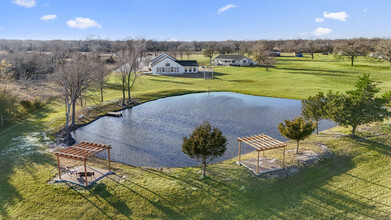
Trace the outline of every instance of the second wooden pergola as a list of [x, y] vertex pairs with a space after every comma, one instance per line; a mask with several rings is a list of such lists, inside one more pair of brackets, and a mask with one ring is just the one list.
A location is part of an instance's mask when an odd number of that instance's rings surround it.
[[110, 172], [111, 170], [110, 151], [111, 147], [110, 145], [106, 145], [86, 142], [81, 142], [81, 143], [74, 145], [53, 154], [57, 157], [58, 169], [59, 179], [61, 179], [60, 158], [61, 157], [75, 160], [84, 162], [84, 170], [85, 184], [86, 188], [88, 186], [87, 173], [87, 166], [86, 164], [89, 158], [104, 150], [108, 150], [108, 167]]
[[243, 137], [239, 137], [238, 139], [239, 143], [239, 147], [238, 162], [240, 165], [241, 157], [241, 144], [242, 142], [254, 147], [257, 152], [257, 156], [256, 173], [257, 175], [259, 172], [259, 159], [261, 150], [263, 153], [263, 157], [265, 151], [274, 149], [283, 148], [282, 168], [284, 168], [285, 153], [285, 149], [287, 145], [285, 143], [275, 139], [267, 135], [263, 134], [257, 134], [259, 135], [254, 135]]

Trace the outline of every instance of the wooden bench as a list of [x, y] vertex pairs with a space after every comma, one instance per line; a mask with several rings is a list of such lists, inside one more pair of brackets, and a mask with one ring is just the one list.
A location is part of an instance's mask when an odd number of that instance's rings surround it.
[[91, 177], [91, 180], [93, 175], [94, 177], [94, 172], [86, 172], [88, 173], [82, 172], [78, 172], [79, 177], [82, 178], [86, 176], [89, 177]]

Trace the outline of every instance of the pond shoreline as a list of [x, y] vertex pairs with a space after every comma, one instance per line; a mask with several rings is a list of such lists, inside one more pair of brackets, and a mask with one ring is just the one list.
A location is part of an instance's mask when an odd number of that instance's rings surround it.
[[[135, 102], [131, 105], [124, 108], [119, 108], [115, 111], [122, 111], [122, 118], [103, 117], [104, 113], [98, 117], [73, 129], [72, 136], [78, 142], [82, 141], [93, 142], [112, 145], [117, 150], [113, 151], [112, 160], [133, 166], [144, 167], [182, 167], [197, 166], [198, 162], [187, 158], [181, 152], [180, 147], [182, 138], [190, 133], [194, 126], [203, 120], [209, 121], [222, 130], [229, 140], [229, 146], [225, 155], [215, 162], [216, 163], [233, 158], [236, 153], [236, 140], [238, 136], [262, 132], [284, 141], [287, 139], [282, 137], [276, 128], [279, 122], [295, 117], [300, 114], [300, 101], [291, 99], [256, 96], [230, 92], [201, 92], [201, 94], [182, 93], [175, 95], [180, 97], [170, 96], [149, 100], [145, 102]], [[323, 130], [330, 129], [333, 123], [327, 122], [323, 125]], [[128, 110], [140, 104], [144, 105], [133, 110]], [[244, 114], [248, 116], [243, 118]]]
[[[78, 129], [86, 126], [96, 121], [101, 118], [105, 117], [107, 112], [118, 112], [123, 111], [127, 109], [130, 109], [136, 106], [160, 99], [184, 95], [202, 93], [209, 92], [207, 91], [185, 91], [183, 92], [175, 93], [167, 95], [159, 96], [155, 98], [149, 99], [142, 101], [137, 97], [131, 98], [136, 101], [129, 104], [125, 104], [125, 106], [122, 106], [122, 100], [114, 100], [106, 102], [103, 105], [99, 104], [97, 105], [84, 107], [82, 110], [77, 112], [85, 112], [83, 118], [88, 118], [86, 122], [76, 123], [76, 126], [70, 126], [70, 132], [73, 132]], [[56, 132], [54, 132], [55, 138], [55, 143], [65, 146], [70, 146], [74, 144], [68, 144], [65, 138], [65, 124]], [[94, 110], [98, 107], [104, 108], [104, 113], [98, 113]], [[76, 120], [81, 120], [76, 117]], [[91, 110], [86, 108], [92, 108]]]

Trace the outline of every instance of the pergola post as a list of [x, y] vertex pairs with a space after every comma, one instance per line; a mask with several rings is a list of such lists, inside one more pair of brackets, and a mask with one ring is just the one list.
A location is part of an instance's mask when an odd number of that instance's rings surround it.
[[239, 149], [238, 160], [239, 166], [240, 164], [241, 150], [241, 141], [239, 141]]
[[61, 179], [61, 175], [60, 162], [59, 155], [57, 155], [58, 171], [59, 177], [59, 179]]
[[108, 149], [108, 166], [110, 173], [111, 171], [111, 166], [110, 153], [110, 149]]
[[257, 175], [259, 172], [259, 152], [261, 151], [257, 151], [257, 160], [256, 173]]
[[84, 159], [84, 170], [85, 174], [84, 172], [85, 176], [85, 186], [87, 187], [88, 186], [87, 171], [86, 162]]
[[[284, 148], [282, 166], [282, 168], [284, 168], [285, 156], [285, 152], [286, 144], [267, 135], [263, 134], [258, 134], [260, 135], [254, 135], [243, 137], [238, 137], [239, 145], [239, 151], [238, 160], [240, 163], [241, 146], [241, 142], [245, 143], [255, 148], [256, 152], [257, 150], [256, 170], [254, 170], [253, 163], [254, 162], [250, 162], [252, 167], [250, 168], [249, 166], [249, 169], [256, 173], [257, 176], [261, 171], [260, 162], [260, 151], [262, 151], [262, 157], [265, 157], [265, 151], [268, 150], [280, 148]], [[242, 163], [246, 163], [245, 161]]]
[[[263, 136], [261, 136], [262, 142], [262, 146], [265, 146], [265, 137]], [[265, 157], [265, 151], [262, 151], [262, 157]]]

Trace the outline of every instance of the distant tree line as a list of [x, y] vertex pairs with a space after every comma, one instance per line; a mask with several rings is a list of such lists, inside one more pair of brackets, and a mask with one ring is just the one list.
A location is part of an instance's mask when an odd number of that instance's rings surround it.
[[[219, 41], [194, 41], [190, 42], [178, 41], [163, 41], [145, 40], [145, 46], [144, 55], [150, 54], [155, 55], [161, 52], [168, 52], [172, 55], [180, 59], [190, 59], [191, 54], [196, 53], [202, 53], [207, 57], [211, 58], [218, 54], [247, 54], [256, 57], [260, 61], [269, 63], [270, 59], [265, 58], [266, 51], [277, 49], [283, 52], [296, 53], [305, 53], [310, 55], [314, 59], [314, 53], [334, 54], [340, 58], [346, 58], [350, 59], [352, 65], [354, 65], [354, 59], [359, 56], [370, 56], [390, 62], [391, 67], [391, 39], [381, 38], [356, 38], [354, 39], [339, 39], [331, 40], [325, 39], [307, 40], [303, 39], [281, 40], [233, 41], [235, 40]], [[5, 51], [7, 55], [13, 57], [15, 61], [20, 57], [33, 53], [36, 59], [42, 58], [42, 61], [30, 59], [31, 67], [27, 72], [37, 72], [35, 64], [40, 64], [43, 62], [49, 62], [46, 58], [50, 58], [53, 65], [59, 50], [60, 51], [98, 53], [116, 54], [127, 40], [119, 40], [113, 41], [106, 39], [95, 38], [91, 36], [83, 40], [53, 40], [49, 41], [31, 40], [0, 40], [0, 51]], [[50, 68], [38, 71], [39, 72], [49, 72], [54, 70], [52, 65]], [[263, 51], [259, 50], [263, 47]], [[18, 75], [23, 75], [19, 72]]]

